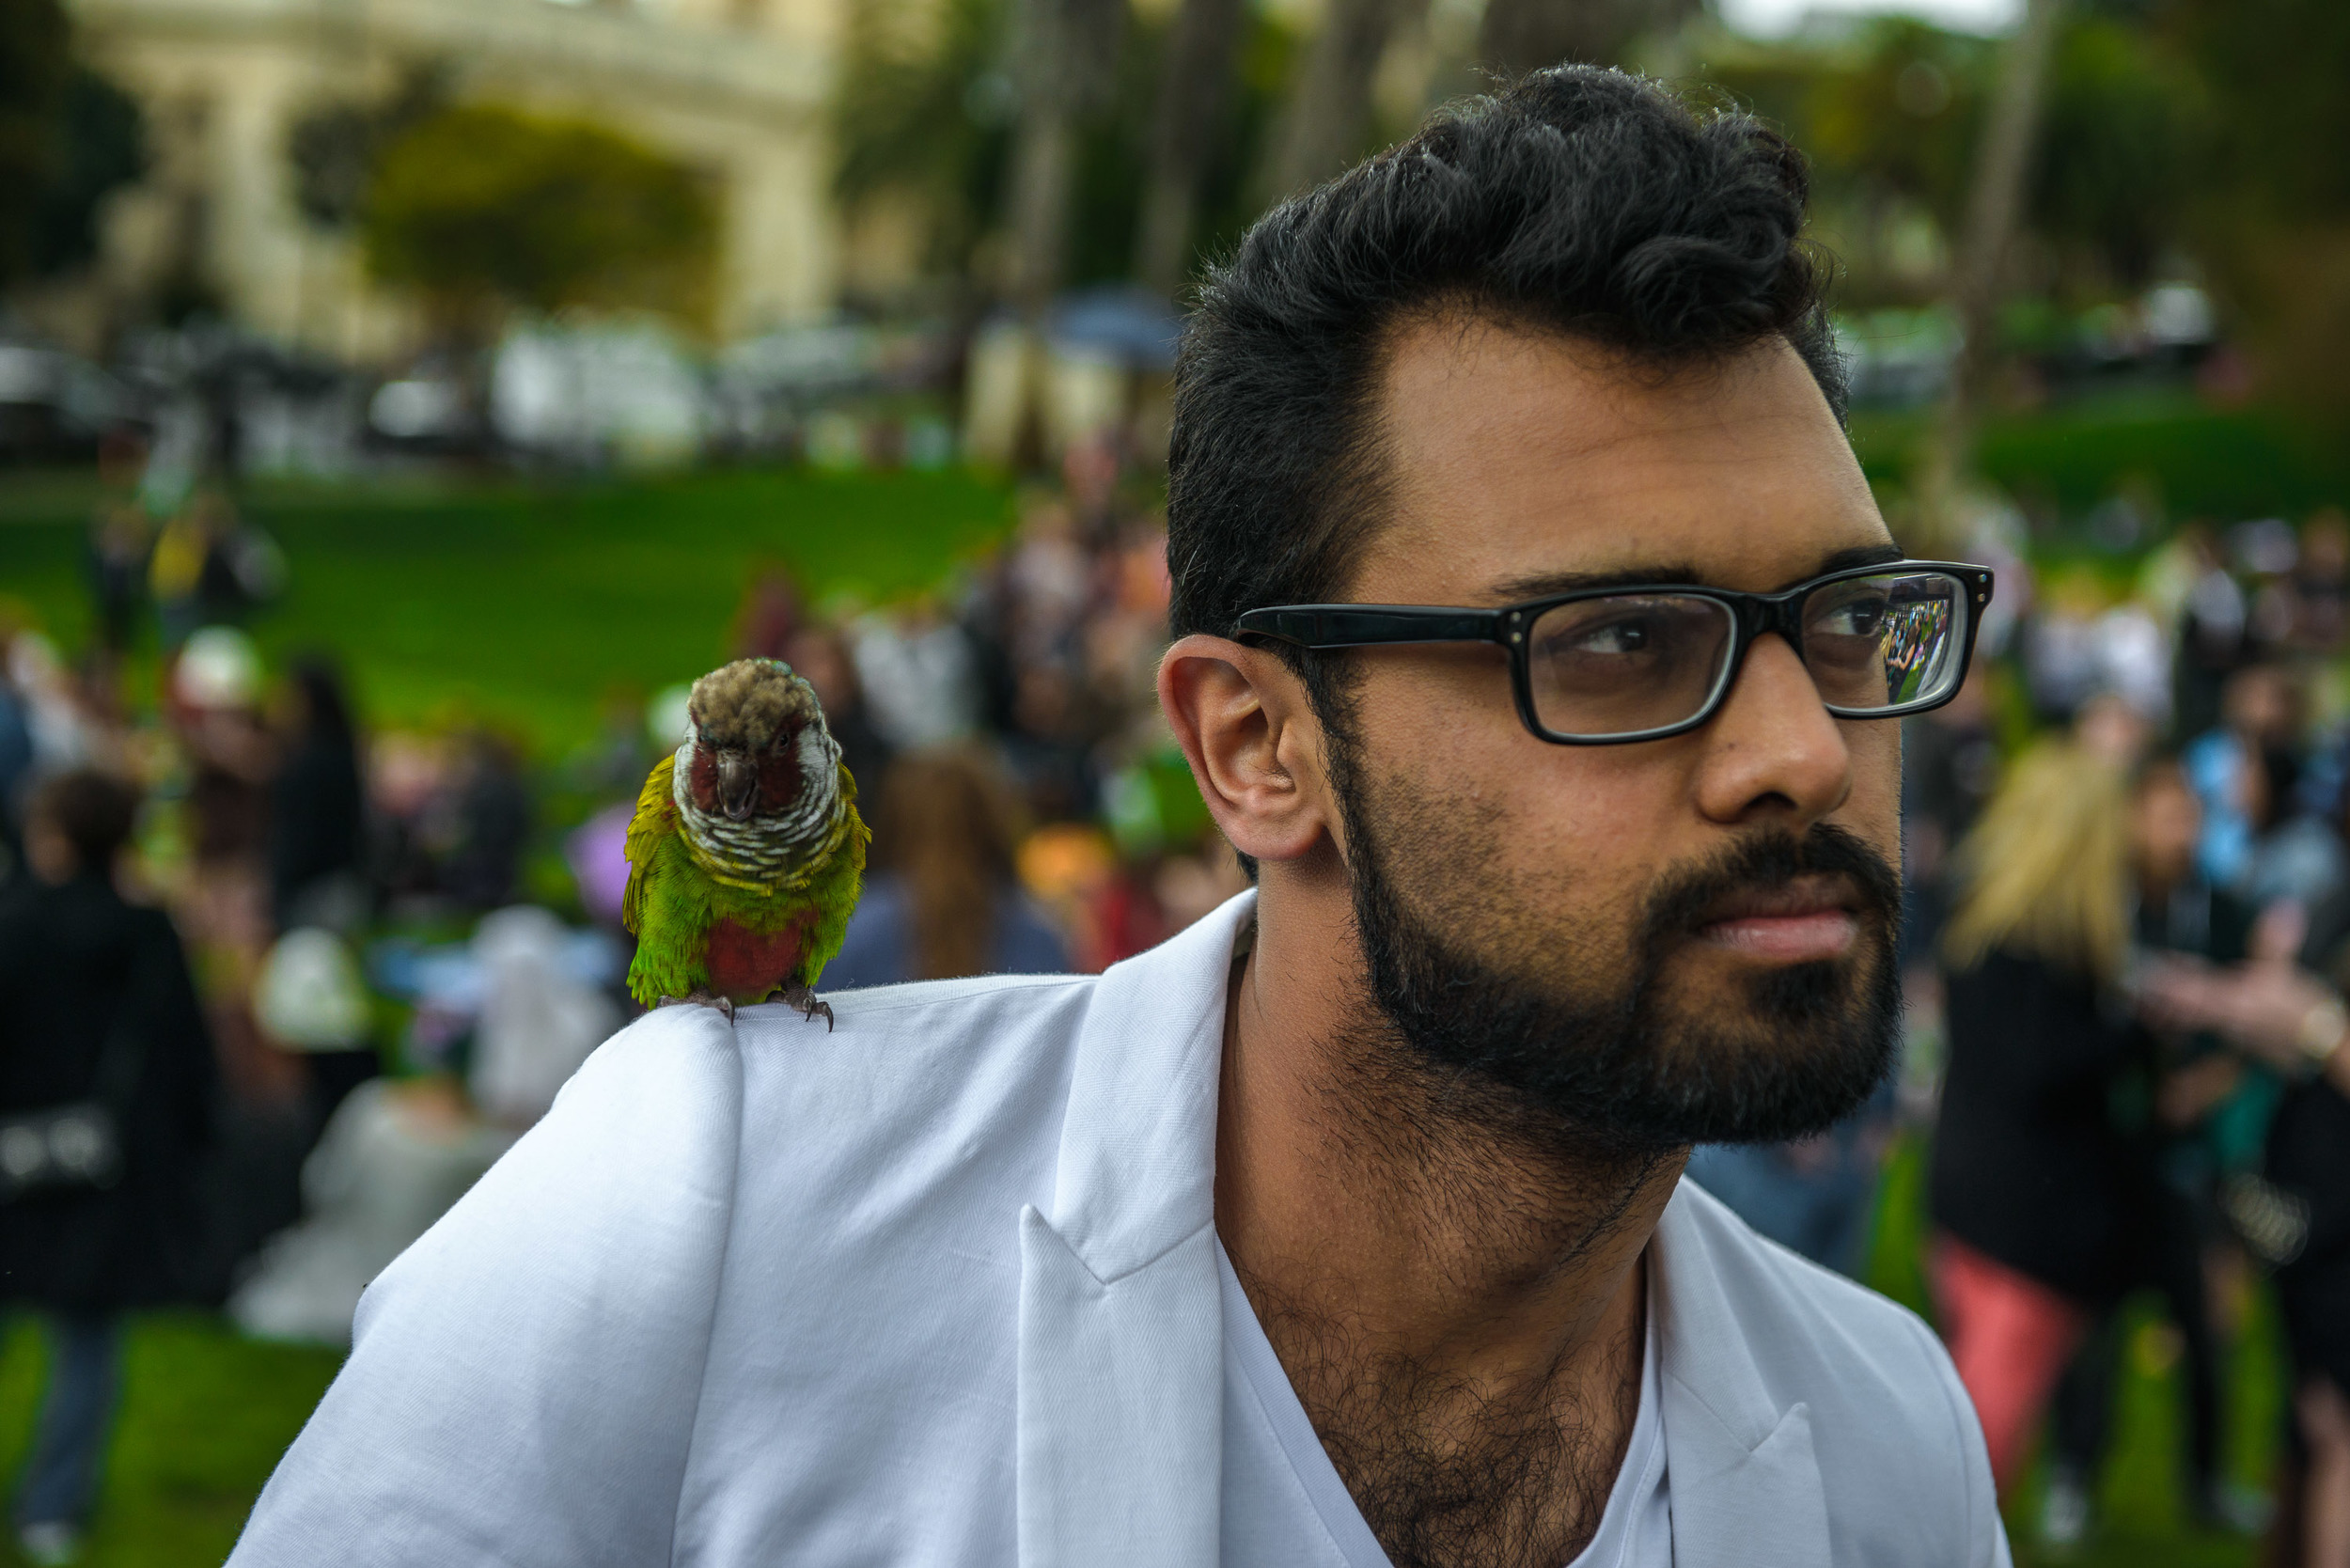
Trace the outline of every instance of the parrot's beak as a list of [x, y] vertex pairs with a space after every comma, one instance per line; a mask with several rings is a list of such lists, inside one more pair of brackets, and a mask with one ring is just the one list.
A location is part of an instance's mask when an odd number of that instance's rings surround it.
[[728, 750], [719, 752], [717, 759], [717, 799], [724, 815], [730, 821], [741, 822], [752, 815], [758, 801], [759, 782], [756, 765], [745, 752]]

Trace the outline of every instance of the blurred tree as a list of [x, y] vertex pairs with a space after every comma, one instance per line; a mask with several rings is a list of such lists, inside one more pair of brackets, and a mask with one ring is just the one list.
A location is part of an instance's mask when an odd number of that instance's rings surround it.
[[[835, 117], [840, 152], [835, 188], [853, 215], [870, 203], [909, 200], [919, 215], [932, 281], [976, 293], [999, 292], [1011, 281], [990, 253], [1007, 234], [1013, 122], [1019, 114], [1020, 94], [1006, 68], [1010, 26], [1002, 0], [944, 0], [936, 10], [872, 4], [855, 8]], [[1116, 56], [1084, 111], [1072, 118], [1072, 185], [1060, 266], [1066, 283], [1086, 284], [1143, 275], [1143, 215], [1155, 181], [1152, 150], [1167, 89], [1179, 79], [1167, 63], [1182, 24], [1179, 18], [1138, 12], [1128, 19]], [[1292, 74], [1296, 41], [1282, 21], [1263, 8], [1245, 6], [1220, 103], [1183, 102], [1193, 134], [1184, 153], [1193, 160], [1191, 213], [1182, 226], [1170, 274], [1179, 285], [1200, 254], [1230, 241], [1258, 210], [1247, 181]]]
[[[1812, 160], [1819, 227], [1833, 235], [1850, 272], [1841, 295], [1847, 306], [1920, 303], [1945, 294], [2000, 58], [1995, 44], [1905, 18], [1874, 23], [1844, 48], [1797, 45], [1758, 50], [1707, 74], [1788, 131]], [[2124, 0], [2103, 0], [2092, 12], [2071, 12], [2057, 31], [2044, 89], [2044, 123], [2028, 161], [2023, 225], [2041, 243], [2032, 254], [2052, 268], [2048, 285], [2076, 306], [2133, 295], [2179, 245], [2203, 158], [2201, 94], [2192, 75], [2179, 67]], [[1921, 230], [1935, 242], [1921, 256], [1917, 242]]]
[[2115, 17], [2090, 15], [2070, 20], [2057, 42], [2027, 207], [2029, 227], [2055, 251], [2059, 286], [2081, 302], [2138, 293], [2151, 281], [2164, 259], [2180, 242], [2188, 203], [2206, 165], [2201, 149], [2206, 133], [2200, 85], [2168, 56], [2144, 28]]
[[1373, 131], [1373, 80], [1391, 39], [1427, 12], [1428, 0], [1329, 0], [1319, 30], [1311, 39], [1295, 86], [1266, 154], [1259, 193], [1267, 201], [1288, 197], [1337, 174], [1363, 153]]
[[0, 281], [13, 281], [32, 271], [33, 234], [43, 194], [55, 175], [66, 85], [71, 73], [69, 25], [58, 0], [0, 0]]
[[1478, 64], [1508, 80], [1529, 71], [1567, 61], [1606, 64], [1622, 64], [1630, 46], [1640, 37], [1678, 26], [1700, 9], [1700, 0], [1488, 0], [1480, 21], [1477, 50]]
[[1956, 545], [1956, 504], [1960, 481], [1971, 466], [1984, 390], [1995, 360], [1994, 326], [2003, 288], [2006, 260], [2022, 215], [2032, 155], [2044, 114], [2046, 84], [2065, 0], [2028, 0], [2022, 24], [2007, 47], [1981, 137], [1950, 290], [1960, 330], [1960, 346], [1937, 418], [1929, 433], [1919, 476], [1919, 527], [1926, 541]]
[[1101, 105], [1113, 82], [1126, 14], [1126, 0], [1014, 0], [1012, 75], [1021, 104], [1012, 150], [1009, 198], [1010, 294], [1027, 317], [1040, 318], [1066, 277], [1080, 116]]
[[324, 103], [293, 120], [286, 145], [297, 208], [313, 223], [329, 230], [348, 227], [359, 218], [384, 150], [405, 132], [446, 105], [447, 70], [437, 63], [409, 71], [390, 98], [375, 102], [335, 102]]
[[895, 6], [863, 5], [851, 8], [845, 64], [834, 116], [839, 156], [834, 188], [851, 211], [883, 196], [911, 197], [925, 218], [926, 263], [944, 276], [964, 277], [1000, 201], [1011, 123], [1018, 111], [1017, 90], [1004, 70], [1002, 0], [947, 0], [924, 18]]
[[105, 196], [142, 178], [148, 166], [144, 118], [135, 101], [105, 76], [77, 64], [68, 78], [61, 113], [62, 149], [40, 200], [32, 235], [32, 269], [37, 275], [55, 275], [89, 262], [99, 253], [98, 214]]
[[1829, 182], [1841, 185], [1880, 211], [1890, 201], [1913, 202], [1931, 215], [1946, 233], [1954, 232], [1961, 218], [1995, 55], [1982, 41], [1899, 17], [1873, 25], [1852, 63], [1820, 62], [1801, 101], [1801, 119], [1792, 130]]
[[1159, 81], [1134, 269], [1136, 279], [1153, 291], [1171, 298], [1180, 290], [1190, 269], [1200, 189], [1235, 77], [1246, 20], [1246, 0], [1181, 0]]
[[2210, 96], [2213, 164], [2194, 220], [2198, 248], [2272, 391], [2341, 425], [2350, 420], [2350, 7], [2340, 0], [2175, 0], [2162, 24], [2178, 59], [2196, 72]]
[[102, 76], [72, 58], [70, 28], [58, 0], [0, 0], [0, 285], [59, 274], [88, 261], [97, 251], [97, 212], [106, 194], [139, 178], [146, 166], [143, 122], [135, 102]]
[[695, 172], [594, 123], [542, 118], [491, 104], [446, 108], [411, 126], [384, 149], [360, 212], [361, 230], [370, 269], [384, 281], [414, 287], [423, 294], [443, 326], [464, 341], [479, 341], [503, 308], [516, 305], [546, 312], [575, 305], [651, 307], [697, 324], [706, 322], [718, 214], [708, 186]]

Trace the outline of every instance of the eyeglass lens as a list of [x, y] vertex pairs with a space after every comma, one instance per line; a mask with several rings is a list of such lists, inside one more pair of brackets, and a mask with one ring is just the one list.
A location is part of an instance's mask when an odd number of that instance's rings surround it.
[[[1724, 677], [1733, 639], [1733, 611], [1718, 600], [1681, 594], [1623, 594], [1573, 602], [1544, 612], [1528, 631], [1528, 669], [1536, 718], [1553, 735], [1597, 738], [1669, 728], [1701, 713]], [[1867, 716], [1944, 696], [1959, 675], [1963, 583], [1944, 572], [1874, 574], [1831, 582], [1813, 591], [1803, 604], [1801, 654], [1826, 707], [1847, 716]]]

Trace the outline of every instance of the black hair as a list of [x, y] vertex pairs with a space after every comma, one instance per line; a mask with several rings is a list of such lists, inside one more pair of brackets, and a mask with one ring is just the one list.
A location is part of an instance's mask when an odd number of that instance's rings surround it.
[[[1724, 357], [1779, 335], [1799, 352], [1841, 421], [1846, 386], [1822, 303], [1825, 269], [1798, 243], [1808, 189], [1804, 159], [1784, 138], [1743, 112], [1693, 110], [1656, 83], [1611, 70], [1571, 65], [1534, 72], [1500, 92], [1440, 110], [1415, 137], [1265, 214], [1205, 278], [1178, 358], [1169, 470], [1170, 630], [1229, 635], [1238, 615], [1259, 605], [1328, 600], [1344, 585], [1366, 523], [1377, 519], [1384, 478], [1371, 426], [1382, 356], [1394, 324], [1414, 313], [1450, 310], [1576, 337], [1661, 368]], [[1301, 660], [1318, 708], [1330, 697], [1315, 659]]]
[[344, 752], [354, 750], [357, 741], [349, 703], [338, 669], [328, 656], [313, 652], [298, 659], [289, 675], [291, 682], [303, 697], [305, 734], [316, 742]]
[[63, 837], [74, 855], [78, 874], [109, 876], [116, 856], [133, 833], [140, 796], [134, 785], [95, 768], [78, 768], [50, 776], [36, 790], [27, 813], [28, 820], [42, 823]]

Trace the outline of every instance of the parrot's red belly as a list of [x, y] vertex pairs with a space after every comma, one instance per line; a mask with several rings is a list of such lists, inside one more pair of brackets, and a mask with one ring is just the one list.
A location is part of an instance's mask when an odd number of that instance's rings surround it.
[[709, 932], [706, 960], [712, 991], [738, 1001], [756, 1001], [789, 981], [800, 966], [806, 936], [814, 920], [811, 914], [776, 932], [759, 934], [723, 917]]

